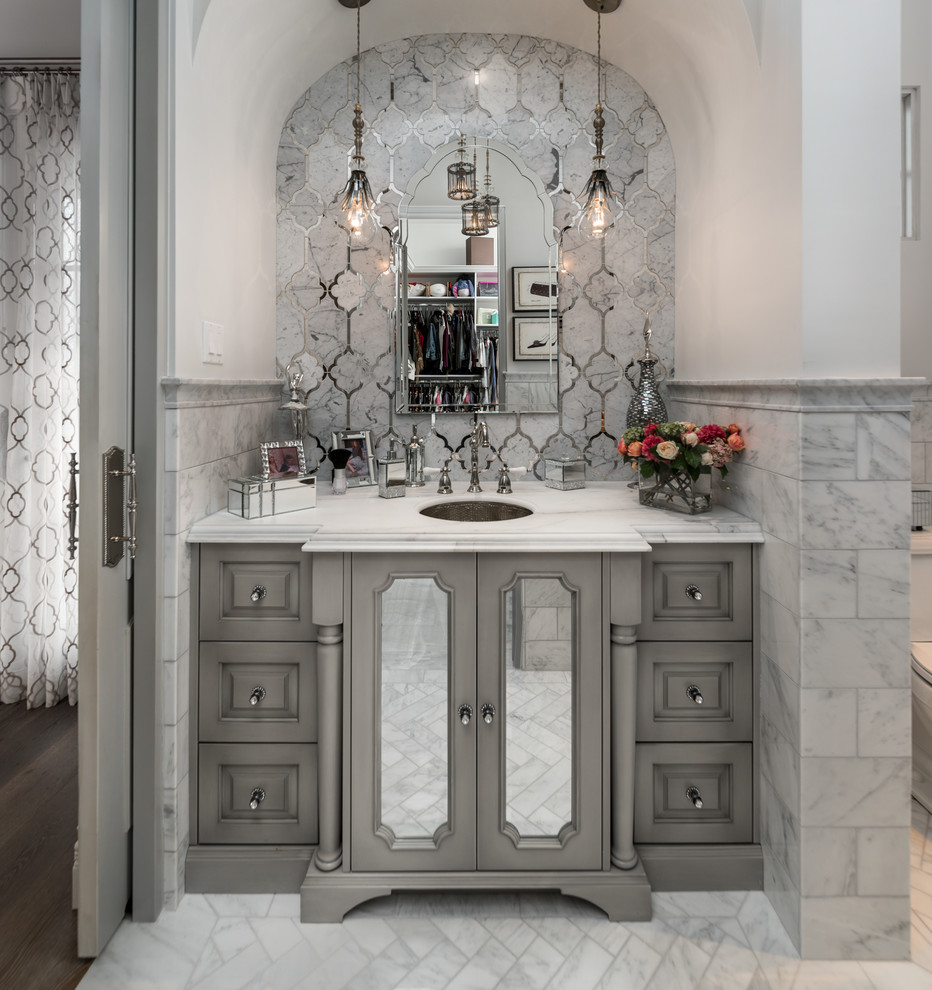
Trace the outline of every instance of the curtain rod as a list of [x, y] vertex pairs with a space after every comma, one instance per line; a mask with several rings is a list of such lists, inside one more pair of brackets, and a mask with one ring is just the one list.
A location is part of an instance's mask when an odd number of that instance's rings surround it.
[[19, 58], [0, 58], [0, 72], [45, 70], [76, 71], [80, 70], [80, 58], [65, 59]]

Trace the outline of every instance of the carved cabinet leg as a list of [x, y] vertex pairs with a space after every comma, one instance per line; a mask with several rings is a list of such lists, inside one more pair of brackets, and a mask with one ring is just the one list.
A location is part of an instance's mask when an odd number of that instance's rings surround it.
[[636, 730], [637, 666], [636, 627], [611, 624], [611, 788], [612, 798], [611, 861], [614, 866], [623, 869], [632, 869], [638, 862], [638, 856], [633, 843], [635, 751]]
[[318, 759], [319, 843], [314, 859], [315, 867], [327, 873], [336, 869], [342, 864], [342, 719], [343, 647], [343, 625], [319, 625], [318, 633], [317, 668], [318, 696]]

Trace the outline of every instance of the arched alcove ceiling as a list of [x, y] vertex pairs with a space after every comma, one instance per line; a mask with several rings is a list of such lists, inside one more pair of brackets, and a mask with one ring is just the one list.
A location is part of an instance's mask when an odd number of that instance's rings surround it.
[[[624, 69], [639, 82], [657, 106], [669, 130], [680, 169], [680, 149], [701, 149], [729, 114], [733, 100], [745, 106], [748, 90], [758, 84], [758, 48], [760, 44], [760, 0], [624, 0], [619, 11], [602, 16], [603, 58]], [[239, 121], [257, 139], [266, 132], [273, 141], [296, 98], [316, 79], [355, 51], [355, 15], [335, 0], [284, 0], [260, 5], [251, 0], [191, 0], [194, 87], [210, 106], [221, 91], [228, 106], [240, 106]], [[527, 4], [475, 0], [457, 26], [472, 32], [527, 34], [559, 41], [594, 53], [597, 19], [581, 0], [534, 0], [532, 18]], [[449, 33], [454, 5], [428, 0], [374, 0], [362, 10], [362, 48], [415, 34]], [[256, 144], [274, 155], [274, 144]]]

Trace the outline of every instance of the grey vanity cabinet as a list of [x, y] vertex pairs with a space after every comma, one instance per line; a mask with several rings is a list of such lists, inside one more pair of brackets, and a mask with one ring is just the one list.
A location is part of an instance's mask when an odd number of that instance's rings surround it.
[[[667, 544], [654, 547], [642, 562], [642, 620], [638, 632], [638, 692], [635, 813], [635, 835], [650, 874], [651, 851], [644, 844], [745, 844], [753, 842], [753, 747], [755, 718], [753, 661], [752, 558], [750, 545], [683, 545]], [[681, 871], [672, 882], [681, 882], [685, 871]]]
[[598, 870], [603, 867], [606, 843], [603, 830], [604, 690], [607, 677], [602, 627], [602, 556], [597, 554], [356, 554], [352, 564], [351, 733], [351, 869], [355, 871]]

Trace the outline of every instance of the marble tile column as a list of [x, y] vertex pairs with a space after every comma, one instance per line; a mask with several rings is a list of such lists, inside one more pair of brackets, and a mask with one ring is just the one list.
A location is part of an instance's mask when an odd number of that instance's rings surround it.
[[184, 892], [184, 863], [190, 833], [189, 778], [190, 742], [196, 735], [193, 717], [189, 711], [191, 615], [190, 551], [185, 539], [192, 522], [227, 505], [227, 479], [257, 472], [259, 442], [285, 437], [279, 411], [283, 389], [280, 381], [246, 381], [242, 382], [166, 379], [161, 383], [165, 397], [166, 441], [164, 487], [165, 523], [162, 684], [164, 701], [163, 764], [164, 891], [166, 907], [176, 908]]
[[765, 858], [765, 889], [803, 958], [903, 959], [909, 957], [909, 806], [910, 728], [909, 626], [910, 412], [914, 379], [854, 381], [824, 380], [669, 383], [671, 415], [695, 422], [739, 423], [749, 448], [715, 487], [713, 498], [760, 521], [766, 534], [760, 557], [760, 826]]

